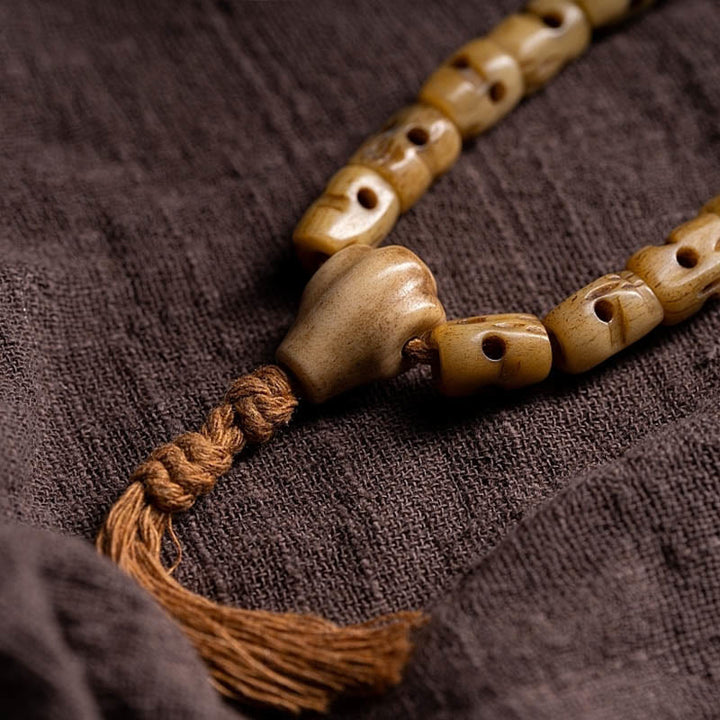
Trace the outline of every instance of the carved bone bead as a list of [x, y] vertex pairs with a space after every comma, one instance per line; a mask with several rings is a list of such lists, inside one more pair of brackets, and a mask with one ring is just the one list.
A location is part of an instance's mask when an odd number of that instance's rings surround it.
[[522, 73], [516, 60], [490, 39], [482, 38], [472, 41], [459, 49], [429, 77], [420, 92], [419, 99], [437, 108], [453, 121], [465, 138], [479, 134], [494, 125], [518, 103], [524, 92]]
[[445, 115], [435, 108], [424, 104], [415, 104], [405, 108], [392, 117], [383, 129], [364, 143], [351, 158], [351, 163], [371, 168], [383, 176], [398, 194], [402, 213], [412, 206], [426, 190], [434, 179], [449, 169], [458, 156], [461, 149], [461, 137], [457, 128]]
[[713, 213], [720, 216], [720, 194], [707, 202], [702, 208], [701, 213]]
[[526, 314], [502, 314], [486, 316], [481, 316], [447, 322], [437, 326], [427, 336], [426, 343], [437, 350], [438, 357], [433, 371], [440, 390], [443, 394], [451, 396], [463, 396], [471, 394], [486, 386], [495, 386], [512, 389], [539, 382], [547, 377], [552, 367], [552, 351], [547, 332], [538, 317]]
[[403, 347], [409, 339], [423, 334], [445, 319], [445, 313], [437, 297], [436, 283], [430, 270], [416, 255], [401, 246], [389, 246], [377, 249], [356, 245], [347, 248], [332, 256], [311, 278], [302, 297], [297, 319], [277, 351], [277, 360], [291, 371], [299, 383], [306, 399], [318, 403], [356, 386], [399, 374], [403, 368]]
[[553, 344], [554, 364], [562, 370], [571, 373], [580, 373], [592, 368], [639, 339], [661, 323], [663, 316], [662, 306], [646, 283], [633, 273], [627, 270], [603, 276], [577, 292], [555, 307], [543, 320]]
[[391, 185], [376, 172], [369, 168], [351, 165], [341, 169], [331, 179], [322, 195], [309, 207], [294, 231], [293, 240], [299, 259], [308, 270], [313, 271], [328, 257], [352, 244], [378, 245], [390, 231], [396, 222], [400, 207], [398, 197]]
[[712, 212], [705, 212], [694, 219], [681, 225], [672, 232], [663, 246], [646, 246], [634, 254], [627, 263], [627, 268], [643, 278], [653, 290], [664, 309], [664, 324], [671, 325], [686, 319], [698, 311], [709, 297], [720, 296], [720, 217]]
[[524, 77], [527, 94], [537, 90], [559, 71], [568, 61], [581, 54], [589, 45], [591, 29], [585, 14], [578, 6], [568, 0], [531, 0], [522, 13], [510, 15], [489, 34], [489, 38], [502, 47], [518, 61]]
[[619, 21], [630, 15], [645, 9], [652, 4], [655, 0], [576, 0], [577, 4], [585, 11], [593, 27], [599, 27], [614, 23]]

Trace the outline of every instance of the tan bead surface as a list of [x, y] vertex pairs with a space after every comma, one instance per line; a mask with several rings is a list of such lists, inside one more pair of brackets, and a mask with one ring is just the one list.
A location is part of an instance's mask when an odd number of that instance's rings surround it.
[[614, 23], [619, 21], [630, 15], [643, 10], [653, 4], [654, 0], [641, 0], [637, 1], [629, 0], [576, 0], [577, 4], [585, 11], [593, 27], [599, 27]]
[[403, 369], [403, 347], [410, 338], [421, 335], [445, 319], [445, 313], [438, 299], [435, 280], [426, 265], [408, 249], [398, 246], [378, 248], [356, 245], [347, 248], [332, 256], [311, 278], [303, 294], [297, 318], [277, 352], [277, 360], [288, 368], [298, 381], [306, 398], [318, 403], [356, 386], [396, 375]]
[[523, 12], [509, 16], [489, 34], [489, 38], [502, 47], [518, 61], [525, 81], [526, 94], [537, 90], [559, 71], [568, 61], [581, 54], [589, 44], [591, 32], [590, 25], [583, 11], [576, 5], [568, 0], [533, 0], [526, 5]]
[[523, 96], [524, 84], [520, 68], [516, 60], [493, 41], [486, 38], [481, 38], [468, 43], [457, 51], [430, 76], [420, 91], [419, 99], [437, 108], [453, 121], [465, 138], [481, 133], [495, 124], [515, 106]]
[[696, 313], [709, 297], [720, 295], [720, 216], [710, 212], [704, 212], [694, 219], [678, 227], [672, 232], [663, 246], [646, 246], [634, 254], [627, 263], [627, 267], [645, 280], [655, 293], [664, 309], [664, 323], [670, 325], [678, 323]]
[[634, 273], [626, 271], [606, 275], [594, 281], [565, 300], [553, 309], [543, 320], [553, 342], [553, 362], [559, 369], [570, 373], [580, 373], [592, 368], [641, 338], [662, 322], [663, 316], [662, 306], [646, 283]]
[[329, 256], [350, 245], [357, 244], [374, 246], [380, 243], [392, 229], [399, 214], [400, 204], [396, 193], [384, 178], [371, 169], [351, 164], [343, 168], [332, 177], [323, 194], [308, 209], [295, 229], [293, 239], [300, 261], [311, 271]]
[[502, 314], [486, 316], [479, 316], [440, 324], [429, 333], [426, 340], [427, 344], [437, 350], [437, 363], [433, 369], [440, 391], [448, 396], [463, 396], [471, 394], [486, 386], [495, 386], [512, 389], [539, 382], [547, 377], [552, 367], [552, 351], [548, 335], [541, 321], [536, 316], [525, 314]]
[[713, 213], [720, 216], [720, 194], [707, 202], [702, 208], [701, 213]]
[[425, 104], [415, 104], [405, 108], [394, 115], [380, 132], [367, 140], [350, 159], [351, 163], [371, 168], [383, 176], [398, 194], [402, 213], [412, 206], [426, 190], [434, 179], [447, 170], [457, 158], [461, 149], [461, 137], [457, 128], [445, 115], [435, 108]]

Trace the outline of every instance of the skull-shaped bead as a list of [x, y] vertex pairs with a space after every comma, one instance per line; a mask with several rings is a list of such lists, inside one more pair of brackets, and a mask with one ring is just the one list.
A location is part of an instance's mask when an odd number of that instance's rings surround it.
[[646, 246], [633, 255], [627, 263], [627, 268], [643, 278], [655, 293], [664, 309], [664, 323], [668, 325], [676, 324], [696, 313], [709, 297], [720, 295], [720, 217], [712, 212], [704, 212], [696, 218], [678, 227], [672, 232], [663, 246]]
[[402, 213], [412, 206], [426, 190], [434, 179], [449, 169], [457, 158], [461, 149], [461, 137], [456, 127], [445, 115], [435, 108], [424, 104], [416, 104], [405, 108], [393, 116], [381, 131], [364, 142], [351, 158], [351, 163], [371, 168], [379, 173], [391, 184], [398, 194]]
[[502, 314], [474, 317], [442, 323], [427, 334], [426, 343], [437, 351], [437, 360], [432, 369], [440, 391], [449, 396], [466, 396], [486, 386], [495, 386], [512, 389], [539, 382], [547, 377], [552, 367], [552, 351], [548, 335], [540, 320], [536, 316], [525, 314]]
[[313, 271], [328, 257], [350, 245], [360, 244], [373, 246], [380, 243], [392, 228], [399, 214], [399, 203], [397, 195], [389, 183], [373, 169], [351, 165], [341, 169], [331, 179], [322, 195], [309, 207], [294, 231], [293, 240], [300, 261], [308, 270]]
[[359, 245], [349, 247], [332, 256], [312, 277], [303, 294], [297, 318], [277, 351], [277, 360], [291, 371], [300, 385], [304, 397], [317, 404], [355, 386], [398, 375], [403, 369], [403, 347], [409, 339], [423, 334], [444, 320], [445, 313], [437, 297], [436, 283], [429, 269], [416, 255], [401, 246], [389, 246], [377, 249]]
[[518, 61], [524, 77], [526, 94], [533, 92], [541, 87], [569, 61], [584, 52], [590, 41], [591, 28], [582, 10], [574, 3], [567, 0], [531, 0], [521, 13], [510, 15], [487, 36], [504, 49]]
[[482, 132], [492, 126], [511, 110], [523, 96], [524, 88], [523, 78], [517, 61], [493, 41], [486, 38], [480, 38], [469, 43], [459, 49], [428, 78], [419, 95], [421, 100], [439, 109], [452, 120], [466, 138]]
[[592, 368], [644, 336], [660, 323], [663, 317], [663, 308], [651, 289], [642, 279], [633, 273], [627, 270], [603, 276], [577, 292], [555, 307], [543, 320], [553, 345], [553, 362], [561, 370], [572, 373], [580, 373]]

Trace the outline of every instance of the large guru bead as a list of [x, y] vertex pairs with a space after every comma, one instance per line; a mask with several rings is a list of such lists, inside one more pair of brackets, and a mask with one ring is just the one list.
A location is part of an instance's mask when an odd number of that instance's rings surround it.
[[414, 253], [400, 246], [373, 248], [358, 245], [349, 247], [332, 256], [312, 277], [303, 293], [297, 318], [277, 351], [277, 360], [291, 371], [300, 385], [303, 396], [312, 402], [319, 403], [356, 386], [395, 376], [404, 369], [403, 348], [409, 339], [423, 334], [444, 320], [445, 312], [437, 297], [437, 287], [432, 273]]

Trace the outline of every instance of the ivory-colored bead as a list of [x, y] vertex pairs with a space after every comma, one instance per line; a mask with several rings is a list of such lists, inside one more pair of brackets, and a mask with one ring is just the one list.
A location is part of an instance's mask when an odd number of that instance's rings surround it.
[[494, 125], [516, 105], [523, 96], [524, 86], [521, 70], [516, 60], [490, 39], [479, 38], [462, 47], [430, 76], [420, 91], [419, 99], [437, 108], [453, 121], [465, 138], [479, 134]]
[[630, 15], [645, 9], [653, 4], [654, 0], [576, 0], [577, 4], [585, 11], [593, 27], [600, 27], [620, 21]]
[[396, 192], [384, 178], [372, 169], [350, 164], [337, 172], [331, 179], [322, 195], [308, 209], [293, 232], [293, 241], [300, 260], [307, 269], [312, 271], [328, 257], [350, 245], [357, 244], [374, 246], [380, 243], [392, 229], [399, 214], [400, 205]]
[[525, 91], [527, 95], [540, 88], [570, 60], [579, 55], [586, 49], [590, 41], [591, 29], [584, 12], [576, 5], [568, 0], [532, 0], [525, 7], [523, 12], [509, 16], [489, 34], [489, 38], [509, 52], [519, 63], [525, 82]]
[[355, 245], [338, 252], [322, 265], [306, 286], [296, 320], [277, 351], [277, 360], [291, 371], [301, 386], [305, 398], [318, 403], [356, 386], [399, 374], [403, 368], [403, 347], [409, 339], [423, 334], [445, 319], [445, 313], [438, 299], [435, 280], [427, 266], [408, 249], [396, 245], [377, 248]]
[[603, 276], [577, 292], [555, 307], [543, 320], [548, 331], [553, 345], [554, 364], [562, 370], [571, 373], [581, 373], [597, 365], [641, 338], [662, 322], [663, 316], [662, 306], [646, 283], [633, 273], [626, 270]]
[[481, 316], [447, 322], [437, 326], [428, 334], [426, 342], [437, 351], [438, 356], [433, 371], [440, 390], [444, 394], [451, 396], [463, 396], [471, 394], [486, 386], [496, 386], [508, 389], [518, 388], [541, 381], [547, 377], [552, 367], [552, 350], [548, 335], [541, 321], [536, 316], [525, 314], [502, 314], [486, 316]]
[[709, 297], [720, 296], [720, 217], [712, 212], [704, 212], [696, 218], [678, 227], [672, 232], [663, 246], [646, 246], [634, 254], [627, 263], [627, 268], [641, 277], [651, 287], [664, 309], [664, 324], [671, 325], [686, 319], [698, 311]]
[[398, 194], [402, 213], [412, 206], [426, 190], [434, 179], [449, 169], [460, 153], [462, 141], [458, 129], [442, 112], [426, 104], [414, 104], [403, 109], [393, 116], [379, 133], [369, 138], [350, 159], [351, 163], [371, 168], [383, 176]]

